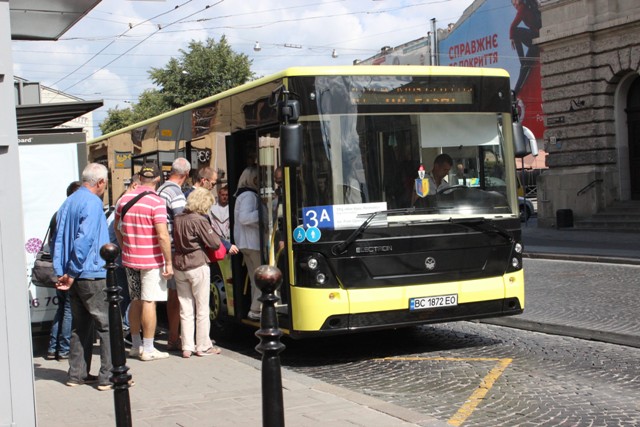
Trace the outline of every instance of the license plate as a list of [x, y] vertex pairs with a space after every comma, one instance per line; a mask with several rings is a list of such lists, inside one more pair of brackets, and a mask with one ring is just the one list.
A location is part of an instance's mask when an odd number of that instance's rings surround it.
[[434, 296], [428, 297], [410, 298], [409, 303], [409, 307], [410, 311], [433, 308], [442, 307], [458, 306], [458, 294], [451, 294], [449, 295]]

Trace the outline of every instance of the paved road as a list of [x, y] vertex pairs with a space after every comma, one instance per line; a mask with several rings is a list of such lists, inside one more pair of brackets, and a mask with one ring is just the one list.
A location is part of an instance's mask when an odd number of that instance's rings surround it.
[[[640, 353], [640, 320], [636, 314], [640, 301], [640, 266], [616, 263], [571, 261], [525, 258], [526, 308], [524, 315], [490, 320], [491, 322], [534, 331], [550, 332], [550, 335], [469, 322], [427, 326], [413, 330], [299, 343], [291, 341], [282, 356], [284, 365], [298, 372], [416, 411], [422, 411], [450, 424], [459, 411], [467, 415], [463, 425], [485, 426], [490, 425], [572, 425], [640, 425], [640, 373], [636, 361]], [[465, 407], [482, 381], [492, 372], [499, 372], [501, 363], [506, 365], [503, 371], [488, 378], [495, 381], [473, 411]], [[598, 260], [609, 259], [603, 249], [591, 249], [590, 257], [599, 256]], [[557, 335], [575, 336], [588, 339], [576, 339]]]
[[602, 262], [556, 261], [541, 259], [525, 259], [525, 313], [519, 316], [489, 320], [491, 323], [530, 330], [590, 339], [636, 347], [640, 347], [640, 318], [637, 314], [640, 303], [640, 265], [615, 264]]
[[[283, 366], [298, 373], [381, 400], [413, 412], [420, 412], [452, 425], [475, 426], [599, 426], [613, 425], [628, 426], [640, 425], [640, 349], [472, 322], [459, 322], [329, 339], [297, 341], [286, 341], [287, 348], [281, 355]], [[232, 345], [233, 350], [253, 355], [250, 333], [244, 346]]]

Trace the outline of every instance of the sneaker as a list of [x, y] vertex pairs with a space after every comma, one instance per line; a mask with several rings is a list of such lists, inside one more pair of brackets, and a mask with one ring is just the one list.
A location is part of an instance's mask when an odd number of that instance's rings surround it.
[[58, 355], [58, 359], [61, 360], [69, 359], [69, 352], [65, 352], [67, 353], [59, 353]]
[[251, 310], [251, 312], [250, 310], [247, 316], [249, 320], [260, 320], [261, 316], [261, 313], [256, 311]]
[[56, 358], [56, 353], [54, 352], [48, 352], [45, 357], [46, 360], [55, 360]]
[[142, 351], [139, 358], [143, 361], [152, 361], [154, 360], [165, 359], [169, 357], [169, 354], [166, 352], [162, 352], [154, 348], [152, 352], [146, 352]]
[[220, 348], [216, 346], [214, 346], [204, 351], [198, 351], [196, 354], [197, 356], [202, 357], [220, 354], [221, 352]]
[[[115, 386], [111, 383], [103, 385], [98, 385], [97, 388], [100, 391], [105, 391], [112, 390], [114, 387]], [[135, 381], [131, 380], [130, 379], [128, 383], [129, 387], [133, 387], [135, 385]]]
[[79, 386], [77, 385], [91, 384], [95, 383], [98, 381], [98, 377], [90, 374], [82, 380], [78, 381], [78, 380], [71, 379], [67, 380], [66, 385], [72, 387]]
[[186, 350], [182, 351], [182, 357], [185, 358], [189, 358], [191, 357], [193, 353], [192, 351], [191, 351]]
[[133, 347], [130, 349], [129, 356], [129, 357], [134, 358], [140, 358], [140, 356], [142, 352], [142, 347], [134, 348]]

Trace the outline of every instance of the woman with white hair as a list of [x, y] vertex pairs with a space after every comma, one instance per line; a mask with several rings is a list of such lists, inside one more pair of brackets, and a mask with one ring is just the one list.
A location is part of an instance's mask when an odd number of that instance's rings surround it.
[[254, 276], [255, 269], [260, 266], [261, 262], [260, 251], [260, 240], [259, 213], [261, 202], [258, 193], [258, 169], [254, 166], [250, 166], [245, 169], [241, 175], [238, 184], [237, 190], [235, 194], [236, 200], [234, 212], [234, 236], [235, 244], [243, 255], [247, 268], [251, 284], [251, 294], [252, 300], [250, 310], [247, 317], [252, 320], [260, 320], [261, 304], [258, 299], [261, 294], [255, 283]]

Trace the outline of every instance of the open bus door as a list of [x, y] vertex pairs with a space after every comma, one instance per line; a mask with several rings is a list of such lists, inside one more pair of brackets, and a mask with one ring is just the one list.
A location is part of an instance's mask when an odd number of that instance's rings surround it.
[[[229, 214], [232, 242], [234, 242], [234, 213], [236, 200], [234, 196], [238, 189], [238, 181], [245, 168], [255, 165], [258, 169], [259, 185], [259, 195], [262, 206], [260, 213], [260, 230], [261, 264], [275, 264], [283, 271], [283, 284], [280, 290], [281, 301], [278, 305], [278, 312], [281, 316], [280, 325], [284, 328], [288, 328], [288, 289], [285, 285], [288, 281], [286, 249], [284, 250], [284, 209], [282, 189], [284, 176], [280, 160], [280, 145], [279, 130], [276, 125], [263, 128], [237, 132], [227, 136], [225, 141], [226, 147], [229, 194]], [[212, 330], [219, 330], [226, 321], [232, 320], [248, 322], [246, 318], [251, 304], [251, 284], [247, 269], [241, 253], [211, 266], [211, 310]]]

